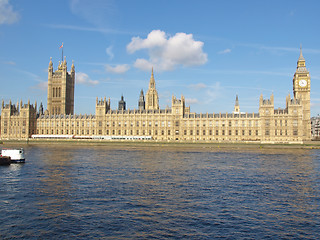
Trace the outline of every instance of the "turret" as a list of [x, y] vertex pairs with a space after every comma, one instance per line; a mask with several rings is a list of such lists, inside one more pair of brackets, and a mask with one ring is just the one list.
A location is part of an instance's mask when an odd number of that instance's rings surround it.
[[239, 104], [238, 95], [236, 95], [236, 97], [234, 109], [233, 113], [236, 114], [240, 114], [240, 108]]
[[140, 96], [139, 95], [138, 109], [141, 111], [145, 110], [145, 101], [144, 96], [143, 89], [141, 89]]
[[121, 99], [118, 103], [118, 110], [124, 110], [122, 111], [126, 110], [126, 101], [125, 103], [124, 98], [122, 94]]

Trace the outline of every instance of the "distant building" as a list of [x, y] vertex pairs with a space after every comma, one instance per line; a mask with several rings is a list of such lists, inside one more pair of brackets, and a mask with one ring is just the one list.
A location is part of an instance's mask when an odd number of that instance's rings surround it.
[[313, 140], [320, 140], [320, 117], [319, 115], [316, 117], [312, 117], [311, 120], [311, 135]]
[[160, 110], [153, 69], [149, 83], [149, 87], [145, 96], [142, 89], [138, 101], [138, 109], [127, 109], [123, 96], [119, 102], [117, 110], [111, 109], [110, 99], [96, 99], [95, 115], [74, 115], [74, 92], [75, 68], [72, 62], [71, 73], [67, 72], [67, 66], [66, 59], [60, 63], [57, 70], [53, 72], [53, 66], [51, 58], [48, 69], [48, 102], [47, 111], [43, 110], [42, 103], [37, 113], [37, 104], [12, 104], [11, 100], [7, 105], [2, 100], [1, 125], [1, 139], [55, 138], [70, 138], [132, 140], [144, 139], [156, 141], [207, 142], [237, 142], [282, 143], [302, 143], [311, 139], [310, 102], [310, 76], [301, 50], [297, 64], [297, 68], [293, 78], [293, 99], [289, 94], [286, 98], [286, 107], [282, 109], [274, 109], [274, 94], [268, 100], [260, 96], [258, 113], [241, 113], [238, 95], [236, 99], [233, 113], [195, 113], [190, 111], [190, 107], [186, 107], [184, 95], [179, 99], [172, 95], [171, 107]]

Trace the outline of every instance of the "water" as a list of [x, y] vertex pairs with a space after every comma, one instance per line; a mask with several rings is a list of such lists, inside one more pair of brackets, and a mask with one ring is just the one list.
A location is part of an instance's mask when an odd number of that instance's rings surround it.
[[95, 146], [31, 146], [25, 147], [26, 163], [0, 167], [0, 239], [320, 239], [320, 150], [216, 150], [202, 150], [146, 148], [132, 148], [122, 149], [115, 147]]

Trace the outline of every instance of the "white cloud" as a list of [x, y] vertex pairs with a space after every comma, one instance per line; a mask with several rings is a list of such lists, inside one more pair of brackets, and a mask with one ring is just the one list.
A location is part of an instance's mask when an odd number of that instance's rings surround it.
[[139, 37], [133, 37], [131, 42], [127, 45], [127, 49], [129, 53], [133, 53], [138, 50], [145, 48], [147, 49], [150, 48], [160, 47], [165, 45], [167, 41], [165, 32], [158, 30], [153, 30], [153, 31], [149, 33], [146, 39], [142, 39]]
[[207, 85], [203, 83], [199, 83], [197, 84], [191, 84], [189, 87], [196, 90], [201, 90], [202, 89], [207, 88]]
[[106, 71], [112, 73], [118, 74], [122, 74], [126, 72], [130, 69], [130, 66], [127, 64], [117, 65], [113, 67], [107, 64], [106, 67]]
[[17, 22], [19, 19], [19, 14], [13, 10], [12, 6], [10, 5], [9, 0], [0, 0], [0, 24], [11, 24]]
[[110, 47], [106, 48], [106, 52], [109, 57], [109, 60], [112, 60], [114, 57], [114, 55], [112, 51], [113, 46], [108, 46]]
[[198, 104], [199, 103], [198, 99], [194, 98], [187, 98], [186, 101], [187, 104]]
[[137, 59], [134, 64], [134, 68], [135, 67], [144, 71], [149, 71], [153, 68], [151, 67], [154, 67], [154, 64], [145, 59]]
[[38, 84], [30, 88], [35, 89], [45, 92], [47, 91], [48, 83], [47, 81], [40, 81]]
[[2, 64], [11, 65], [15, 65], [17, 64], [13, 61], [4, 61], [2, 62], [0, 63]]
[[216, 99], [220, 97], [223, 93], [222, 94], [223, 88], [221, 86], [220, 82], [216, 82], [215, 84], [211, 86], [207, 89], [206, 94], [207, 94], [209, 98], [208, 99], [208, 103], [209, 103]]
[[79, 72], [76, 75], [76, 82], [77, 84], [90, 85], [96, 85], [100, 82], [96, 80], [91, 80], [89, 76], [85, 73]]
[[199, 41], [195, 41], [192, 34], [180, 33], [176, 33], [173, 37], [168, 37], [166, 33], [162, 31], [158, 30], [154, 30], [149, 33], [146, 39], [141, 39], [140, 37], [136, 37], [132, 38], [131, 42], [127, 46], [127, 51], [131, 54], [139, 50], [144, 49], [148, 49], [149, 59], [137, 59], [134, 66], [143, 70], [150, 70], [150, 66], [152, 66], [159, 71], [165, 71], [172, 70], [179, 65], [188, 66], [201, 65], [207, 63], [207, 54], [203, 52], [203, 42]]
[[220, 54], [224, 54], [231, 53], [231, 49], [228, 48], [228, 49], [223, 50], [217, 53]]
[[112, 18], [116, 12], [116, 7], [113, 0], [94, 0], [96, 1], [88, 0], [70, 0], [70, 9], [72, 13], [73, 14], [81, 17], [87, 21], [97, 26], [103, 26], [110, 22]]

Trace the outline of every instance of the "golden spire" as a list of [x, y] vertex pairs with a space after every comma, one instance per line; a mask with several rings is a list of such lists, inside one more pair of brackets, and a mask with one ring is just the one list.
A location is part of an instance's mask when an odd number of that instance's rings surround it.
[[305, 60], [302, 53], [302, 45], [300, 45], [300, 55], [298, 61], [305, 61]]
[[153, 70], [153, 68], [152, 66], [152, 71], [149, 85], [149, 89], [154, 89], [155, 87], [155, 82]]

